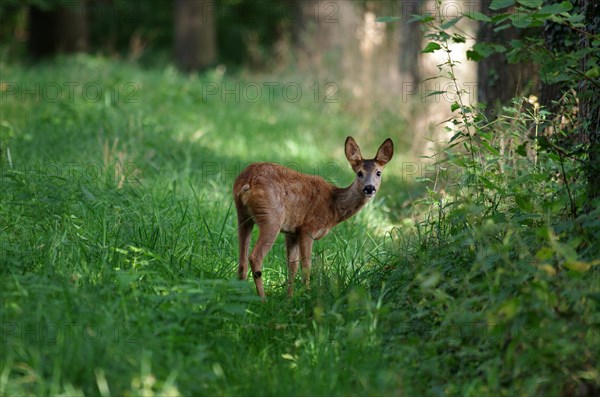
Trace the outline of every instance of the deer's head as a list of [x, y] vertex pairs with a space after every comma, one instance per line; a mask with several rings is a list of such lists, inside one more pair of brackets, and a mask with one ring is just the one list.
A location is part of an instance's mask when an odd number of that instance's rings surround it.
[[393, 141], [388, 137], [379, 148], [376, 157], [372, 159], [363, 159], [359, 146], [352, 137], [347, 137], [345, 144], [345, 155], [356, 175], [353, 185], [356, 190], [362, 193], [365, 197], [369, 199], [373, 197], [379, 188], [381, 181], [382, 172], [385, 166], [391, 159], [393, 155]]

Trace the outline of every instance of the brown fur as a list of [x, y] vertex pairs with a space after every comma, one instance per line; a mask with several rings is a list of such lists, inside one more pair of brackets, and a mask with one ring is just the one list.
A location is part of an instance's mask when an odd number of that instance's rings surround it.
[[[374, 194], [379, 187], [381, 179], [379, 174], [393, 155], [393, 142], [388, 138], [379, 148], [376, 158], [371, 160], [363, 159], [358, 146], [352, 137], [347, 137], [345, 148], [346, 156], [357, 176], [353, 184], [345, 188], [340, 188], [327, 182], [319, 176], [308, 175], [300, 173], [275, 163], [254, 163], [245, 168], [237, 177], [233, 187], [234, 201], [237, 209], [240, 256], [238, 272], [239, 278], [243, 280], [247, 278], [249, 261], [259, 296], [265, 298], [261, 269], [264, 258], [271, 248], [279, 232], [285, 233], [288, 265], [289, 270], [288, 293], [291, 297], [293, 290], [293, 282], [301, 261], [302, 265], [305, 285], [309, 287], [309, 279], [313, 241], [324, 237], [334, 226], [350, 217], [360, 210]], [[252, 253], [248, 256], [251, 234], [254, 224], [259, 226], [259, 236]], [[364, 189], [368, 185], [367, 191], [372, 190], [370, 195]]]

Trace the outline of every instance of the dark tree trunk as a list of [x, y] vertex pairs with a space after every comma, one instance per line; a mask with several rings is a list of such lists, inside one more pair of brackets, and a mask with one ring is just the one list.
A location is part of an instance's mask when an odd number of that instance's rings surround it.
[[177, 0], [175, 3], [175, 52], [176, 62], [181, 70], [188, 72], [204, 69], [213, 65], [217, 59], [216, 27], [215, 18], [217, 11], [215, 2], [212, 0]]
[[44, 9], [37, 6], [31, 6], [29, 9], [29, 28], [28, 51], [29, 55], [34, 59], [38, 59], [53, 56], [59, 53], [70, 53], [86, 51], [88, 47], [89, 35], [86, 14], [86, 0], [81, 0], [69, 6], [59, 6], [49, 9]]
[[[586, 141], [581, 143], [588, 143], [588, 160], [586, 168], [588, 187], [588, 195], [589, 203], [600, 198], [600, 90], [598, 87], [598, 78], [595, 82], [583, 78], [578, 87], [580, 136]], [[580, 43], [582, 48], [591, 48], [590, 35], [598, 35], [600, 32], [600, 2], [593, 0], [582, 0], [581, 3], [585, 18], [585, 31], [580, 34], [581, 39]], [[586, 57], [581, 60], [581, 70], [584, 71], [588, 68], [587, 62], [590, 60]]]
[[399, 68], [402, 84], [407, 85], [419, 84], [422, 79], [419, 66], [419, 59], [421, 55], [423, 33], [417, 21], [409, 23], [411, 15], [416, 14], [422, 11], [419, 7], [418, 2], [408, 2], [401, 0], [398, 2], [401, 13], [401, 17], [399, 30]]
[[[548, 20], [544, 22], [543, 34], [545, 47], [550, 54], [555, 54], [559, 53], [572, 52], [577, 50], [577, 33], [569, 27]], [[543, 75], [542, 77], [539, 90], [540, 94], [540, 104], [552, 112], [559, 111], [559, 106], [557, 106], [556, 101], [560, 100], [563, 93], [569, 88], [568, 83], [558, 84], [560, 83], [548, 84], [543, 82]], [[545, 0], [544, 5], [548, 5], [561, 3], [563, 0]], [[575, 8], [573, 11], [580, 9], [578, 4], [574, 4]]]
[[[537, 80], [536, 68], [532, 62], [521, 62], [517, 64], [509, 64], [505, 54], [495, 53], [478, 62], [478, 101], [486, 105], [486, 116], [492, 119], [496, 117], [496, 111], [499, 106], [507, 103], [513, 98], [524, 94], [529, 83]], [[504, 43], [523, 38], [529, 32], [512, 27], [494, 32], [495, 24], [481, 22], [477, 35], [477, 41], [485, 43]], [[480, 0], [481, 9], [486, 15], [490, 13], [489, 6], [492, 0]]]
[[300, 64], [307, 62], [317, 62], [322, 59], [324, 54], [331, 50], [334, 44], [333, 31], [337, 29], [341, 23], [339, 11], [341, 6], [339, 0], [286, 0], [289, 14], [291, 21], [291, 42]]
[[304, 48], [303, 35], [305, 34], [307, 22], [306, 20], [307, 16], [304, 5], [305, 0], [286, 0], [286, 6], [288, 7], [288, 11], [290, 15], [291, 23], [290, 29], [291, 33], [291, 44], [296, 48]]

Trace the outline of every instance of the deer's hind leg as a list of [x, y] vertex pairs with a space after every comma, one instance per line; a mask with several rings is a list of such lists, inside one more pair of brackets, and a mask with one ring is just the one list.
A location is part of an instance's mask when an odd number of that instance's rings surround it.
[[247, 218], [241, 217], [238, 213], [238, 229], [239, 251], [239, 255], [238, 278], [241, 280], [246, 280], [248, 271], [248, 259], [249, 249], [254, 222], [251, 218]]
[[264, 258], [270, 250], [274, 243], [280, 230], [282, 222], [278, 219], [273, 219], [265, 222], [257, 223], [259, 230], [259, 234], [258, 239], [250, 255], [249, 260], [253, 276], [258, 293], [264, 300], [265, 296], [261, 271]]

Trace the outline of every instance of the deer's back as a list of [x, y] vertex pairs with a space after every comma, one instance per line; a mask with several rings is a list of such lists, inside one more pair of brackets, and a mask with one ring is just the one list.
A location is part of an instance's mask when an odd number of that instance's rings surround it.
[[300, 229], [314, 234], [324, 229], [329, 229], [330, 215], [332, 207], [332, 195], [335, 187], [318, 176], [304, 174], [275, 163], [253, 163], [244, 169], [236, 179], [233, 190], [236, 206], [242, 215], [253, 218], [256, 223], [261, 223], [275, 220], [281, 223], [281, 230], [285, 232], [295, 232]]

